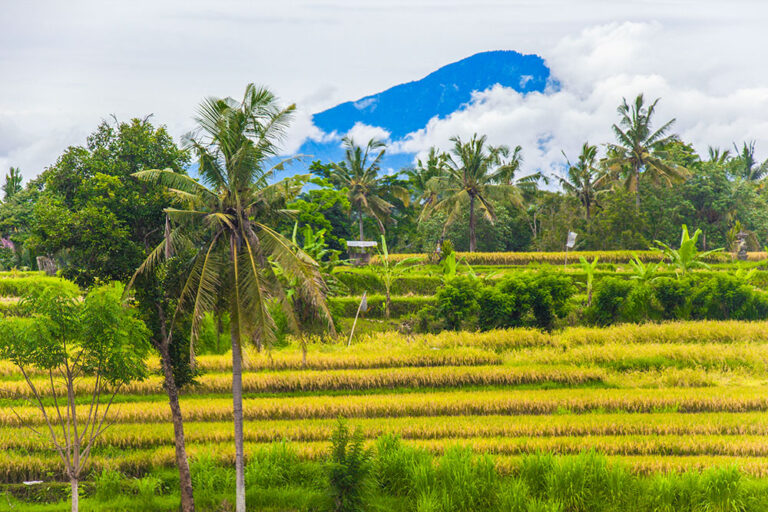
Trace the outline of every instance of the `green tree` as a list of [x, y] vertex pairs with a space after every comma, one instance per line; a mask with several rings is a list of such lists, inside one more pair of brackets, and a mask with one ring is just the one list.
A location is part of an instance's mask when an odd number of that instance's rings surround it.
[[294, 318], [282, 284], [274, 273], [270, 261], [279, 265], [285, 275], [296, 280], [300, 288], [294, 291], [324, 315], [333, 330], [325, 300], [325, 286], [319, 273], [316, 262], [271, 227], [283, 213], [287, 202], [296, 197], [305, 179], [293, 178], [270, 184], [269, 180], [282, 165], [268, 169], [265, 163], [277, 154], [277, 144], [295, 107], [280, 108], [270, 90], [248, 84], [242, 102], [229, 98], [208, 98], [201, 103], [197, 118], [199, 131], [189, 144], [196, 156], [202, 183], [169, 169], [140, 171], [134, 175], [142, 180], [165, 185], [184, 201], [184, 208], [165, 208], [174, 226], [138, 270], [143, 273], [176, 247], [192, 247], [195, 254], [176, 309], [187, 307], [191, 312], [191, 342], [197, 337], [200, 324], [206, 312], [214, 311], [223, 299], [229, 308], [232, 351], [234, 427], [235, 431], [236, 511], [244, 512], [245, 502], [242, 385], [242, 347], [249, 339], [259, 347], [274, 339], [275, 324], [270, 311], [272, 301], [280, 301], [287, 316]]
[[5, 182], [2, 188], [4, 193], [3, 200], [7, 201], [22, 190], [22, 177], [20, 169], [17, 167], [10, 167], [9, 173], [5, 177]]
[[[20, 305], [23, 316], [0, 318], [0, 355], [14, 363], [20, 370], [29, 388], [35, 404], [42, 414], [47, 432], [28, 426], [35, 434], [48, 439], [61, 459], [71, 484], [71, 510], [75, 512], [79, 509], [79, 481], [87, 464], [95, 441], [109, 425], [107, 420], [115, 397], [122, 387], [133, 381], [145, 378], [147, 374], [145, 362], [149, 346], [147, 342], [148, 329], [136, 316], [134, 309], [125, 306], [122, 301], [122, 285], [114, 284], [95, 288], [81, 301], [76, 290], [66, 287], [46, 287], [23, 298]], [[87, 376], [93, 376], [93, 385], [83, 407], [78, 407], [75, 393], [76, 383]], [[47, 378], [36, 379], [31, 372], [42, 372]]]
[[582, 147], [581, 152], [575, 164], [571, 164], [568, 160], [568, 169], [566, 178], [560, 178], [560, 183], [566, 194], [570, 194], [576, 196], [584, 207], [587, 221], [589, 221], [591, 216], [593, 206], [597, 203], [597, 196], [604, 191], [600, 189], [600, 185], [604, 180], [605, 174], [597, 169], [597, 147], [585, 142]]
[[163, 127], [156, 128], [146, 119], [134, 119], [129, 122], [102, 123], [88, 138], [85, 146], [71, 147], [39, 177], [41, 191], [33, 206], [26, 247], [35, 254], [55, 257], [61, 265], [63, 275], [83, 286], [89, 286], [97, 280], [108, 281], [112, 280], [127, 281], [149, 251], [162, 239], [164, 217], [163, 208], [171, 199], [167, 192], [161, 187], [135, 179], [131, 173], [148, 168], [171, 168], [181, 173], [188, 162], [187, 153], [179, 148]]
[[733, 164], [733, 170], [732, 174], [737, 178], [751, 182], [756, 182], [762, 180], [768, 173], [768, 159], [761, 163], [756, 159], [755, 152], [755, 142], [751, 141], [742, 143], [741, 151], [734, 145], [737, 156], [731, 161]]
[[653, 118], [659, 98], [646, 107], [643, 95], [639, 94], [630, 106], [624, 98], [617, 110], [620, 117], [619, 123], [612, 126], [618, 143], [609, 145], [609, 155], [606, 163], [616, 174], [625, 176], [625, 187], [635, 194], [636, 209], [639, 210], [640, 200], [638, 185], [642, 177], [646, 175], [655, 182], [663, 181], [669, 184], [682, 179], [686, 176], [686, 170], [670, 161], [663, 147], [677, 137], [668, 133], [676, 119], [670, 120], [657, 129], [653, 129]]
[[429, 186], [430, 180], [441, 175], [444, 171], [446, 159], [446, 155], [434, 147], [430, 147], [426, 160], [418, 159], [415, 167], [407, 169], [402, 173], [407, 177], [408, 183], [413, 199], [423, 207], [433, 205], [437, 199], [437, 193]]
[[[295, 221], [303, 226], [307, 225], [316, 230], [326, 230], [326, 239], [330, 248], [344, 252], [346, 251], [345, 241], [353, 237], [348, 221], [351, 208], [345, 189], [336, 190], [327, 178], [314, 177], [309, 182], [317, 187], [303, 192], [294, 200], [288, 203], [288, 208], [296, 212]], [[282, 223], [281, 233], [288, 234], [293, 228], [292, 219], [284, 219]]]
[[191, 255], [189, 250], [171, 257], [170, 246], [166, 245], [166, 252], [163, 263], [155, 266], [146, 273], [138, 276], [129, 284], [128, 289], [133, 289], [138, 300], [141, 317], [150, 329], [150, 342], [160, 357], [160, 365], [163, 377], [163, 386], [168, 398], [174, 432], [176, 464], [179, 474], [181, 508], [182, 512], [193, 512], [195, 508], [190, 469], [186, 448], [182, 414], [179, 401], [179, 390], [184, 386], [193, 382], [195, 373], [190, 360], [190, 341], [189, 337], [190, 315], [183, 312], [177, 313], [178, 298], [183, 287], [188, 268], [187, 261]]
[[438, 200], [423, 209], [422, 220], [434, 212], [442, 212], [446, 214], [445, 227], [451, 225], [465, 209], [469, 209], [469, 251], [474, 252], [477, 246], [476, 233], [476, 209], [480, 210], [491, 223], [497, 218], [491, 200], [506, 201], [522, 206], [522, 197], [519, 185], [514, 184], [514, 173], [519, 167], [519, 152], [515, 152], [513, 159], [507, 160], [510, 154], [508, 146], [495, 146], [486, 145], [486, 137], [475, 134], [467, 143], [463, 142], [458, 136], [450, 139], [454, 144], [450, 154], [447, 154], [443, 173], [431, 179], [429, 186], [438, 195]]
[[[365, 148], [357, 145], [354, 140], [347, 136], [342, 139], [345, 149], [345, 161], [338, 163], [333, 163], [330, 179], [339, 189], [346, 189], [351, 209], [356, 213], [360, 240], [364, 241], [364, 213], [375, 219], [382, 234], [386, 232], [384, 223], [393, 207], [391, 203], [382, 198], [387, 190], [379, 173], [381, 161], [386, 151], [384, 142], [374, 139], [369, 140]], [[407, 195], [407, 191], [399, 189], [395, 191], [402, 196]]]

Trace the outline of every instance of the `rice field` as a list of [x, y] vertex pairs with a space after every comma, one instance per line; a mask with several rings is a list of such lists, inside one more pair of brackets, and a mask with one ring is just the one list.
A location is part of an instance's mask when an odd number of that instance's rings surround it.
[[[592, 449], [641, 473], [688, 470], [735, 464], [746, 473], [768, 477], [768, 378], [768, 323], [708, 322], [599, 328], [575, 328], [552, 334], [523, 330], [407, 336], [394, 333], [364, 335], [351, 344], [310, 342], [305, 351], [296, 343], [266, 353], [247, 352], [244, 380], [246, 454], [252, 454], [271, 443], [288, 442], [303, 458], [318, 459], [327, 455], [330, 435], [338, 417], [345, 417], [362, 432], [370, 445], [383, 434], [397, 434], [406, 444], [438, 454], [457, 445], [493, 455], [499, 469], [510, 470], [521, 455], [542, 452], [568, 455]], [[135, 476], [174, 465], [173, 439], [170, 413], [158, 374], [121, 390], [115, 399], [113, 424], [95, 445], [93, 468], [113, 468]], [[0, 480], [11, 483], [60, 472], [58, 460], [47, 439], [31, 435], [21, 424], [42, 425], [42, 416], [30, 402], [26, 384], [7, 361], [0, 364]], [[226, 464], [233, 458], [229, 356], [199, 356], [201, 375], [181, 396], [189, 454], [193, 456], [209, 455]], [[46, 375], [31, 375], [32, 381], [43, 385]], [[82, 390], [91, 384], [86, 377]]]

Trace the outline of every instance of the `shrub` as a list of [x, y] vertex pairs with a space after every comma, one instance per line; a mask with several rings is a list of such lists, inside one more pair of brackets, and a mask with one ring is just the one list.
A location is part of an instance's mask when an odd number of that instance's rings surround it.
[[744, 284], [734, 276], [729, 274], [718, 274], [692, 288], [691, 297], [692, 316], [696, 319], [708, 319], [723, 320], [727, 319], [744, 320], [754, 320], [766, 318], [768, 314], [768, 297], [765, 292], [756, 290], [750, 286]]
[[494, 287], [486, 287], [481, 290], [478, 299], [478, 326], [482, 329], [505, 328], [530, 326], [545, 329], [552, 329], [556, 318], [562, 318], [567, 314], [568, 300], [575, 291], [572, 281], [566, 276], [545, 272], [534, 274], [517, 275], [506, 278]]
[[438, 290], [436, 298], [437, 300], [436, 312], [449, 329], [458, 329], [475, 314], [478, 304], [478, 295], [480, 288], [480, 282], [476, 279], [465, 276], [458, 276], [449, 280], [442, 288]]
[[622, 310], [627, 297], [634, 286], [632, 282], [617, 278], [605, 278], [598, 282], [595, 288], [595, 292], [592, 305], [586, 311], [587, 320], [591, 323], [602, 326], [608, 325], [616, 322], [622, 319]]
[[666, 320], [673, 319], [687, 319], [690, 315], [690, 279], [674, 279], [667, 277], [659, 277], [651, 285], [654, 291], [654, 295], [658, 303], [661, 318]]
[[364, 438], [362, 432], [358, 429], [351, 433], [345, 421], [340, 419], [331, 439], [332, 444], [331, 457], [329, 468], [329, 484], [333, 510], [337, 512], [355, 512], [364, 510], [365, 500], [369, 485], [368, 478], [371, 471], [370, 454], [364, 448]]

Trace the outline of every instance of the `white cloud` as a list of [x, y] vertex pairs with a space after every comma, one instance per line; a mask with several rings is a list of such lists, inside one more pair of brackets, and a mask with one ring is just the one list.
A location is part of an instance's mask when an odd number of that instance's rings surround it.
[[[533, 93], [524, 96], [511, 89], [498, 86], [475, 95], [470, 105], [444, 119], [432, 119], [426, 127], [394, 145], [392, 151], [424, 153], [432, 145], [447, 149], [450, 136], [470, 137], [474, 132], [486, 134], [491, 144], [523, 145], [525, 159], [524, 170], [531, 171], [539, 170], [558, 175], [564, 162], [561, 150], [574, 160], [584, 140], [594, 144], [614, 141], [611, 126], [617, 119], [616, 108], [624, 97], [630, 99], [643, 92], [649, 101], [661, 97], [655, 122], [660, 123], [675, 117], [677, 121], [673, 128], [684, 140], [692, 143], [699, 152], [705, 154], [708, 145], [729, 147], [733, 141], [756, 140], [760, 158], [768, 158], [768, 83], [763, 87], [738, 88], [725, 94], [710, 91], [696, 80], [691, 80], [686, 69], [681, 69], [675, 58], [666, 58], [670, 51], [661, 42], [666, 40], [666, 30], [657, 23], [616, 23], [584, 30], [577, 36], [563, 38], [546, 58], [554, 76], [560, 81], [560, 89], [546, 94]], [[688, 64], [695, 78], [698, 64], [692, 59]]]
[[382, 127], [367, 125], [358, 121], [346, 134], [349, 137], [358, 145], [365, 145], [372, 139], [383, 141], [389, 141], [391, 133]]

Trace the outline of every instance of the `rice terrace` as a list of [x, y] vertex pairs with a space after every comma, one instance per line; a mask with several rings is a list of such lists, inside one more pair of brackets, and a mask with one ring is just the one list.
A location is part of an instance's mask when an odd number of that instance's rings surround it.
[[[543, 512], [768, 512], [768, 75], [744, 48], [764, 45], [767, 8], [738, 0], [726, 17], [719, 2], [560, 2], [431, 3], [366, 0], [354, 4], [156, 2], [133, 6], [79, 1], [33, 13], [26, 4], [7, 5], [0, 65], [10, 78], [0, 86], [0, 162], [6, 169], [0, 205], [0, 511]], [[682, 40], [691, 58], [671, 50]]]

